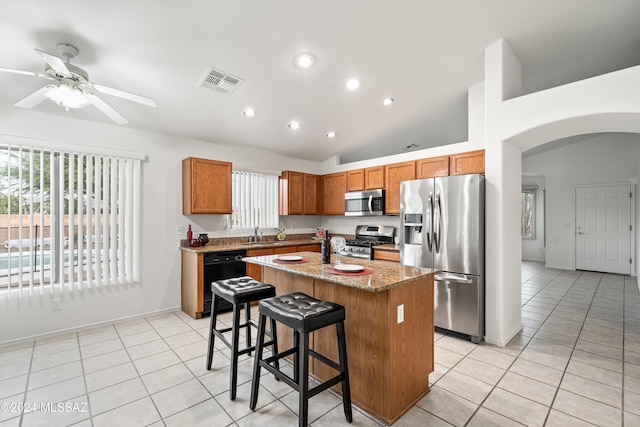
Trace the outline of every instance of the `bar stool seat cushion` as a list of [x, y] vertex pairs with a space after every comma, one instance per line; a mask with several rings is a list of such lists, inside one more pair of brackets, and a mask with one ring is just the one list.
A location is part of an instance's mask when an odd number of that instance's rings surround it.
[[260, 313], [269, 317], [302, 333], [307, 333], [336, 323], [345, 319], [345, 312], [343, 306], [331, 302], [319, 300], [300, 292], [295, 292], [288, 294], [264, 299], [260, 300], [259, 305]]
[[213, 282], [211, 286], [213, 293], [233, 304], [240, 304], [274, 296], [275, 294], [275, 286], [260, 282], [248, 276], [242, 276]]

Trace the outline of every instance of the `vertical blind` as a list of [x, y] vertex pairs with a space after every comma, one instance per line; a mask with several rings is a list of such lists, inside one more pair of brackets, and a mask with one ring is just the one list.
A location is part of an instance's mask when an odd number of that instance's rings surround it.
[[132, 283], [140, 280], [140, 160], [113, 156], [0, 144], [0, 188], [2, 192], [0, 203], [0, 231], [6, 235], [0, 266], [0, 291], [8, 291], [10, 297], [105, 286], [120, 283]]
[[238, 229], [261, 228], [278, 228], [278, 176], [267, 174], [246, 171], [232, 170], [232, 204], [233, 208], [232, 219], [232, 228]]

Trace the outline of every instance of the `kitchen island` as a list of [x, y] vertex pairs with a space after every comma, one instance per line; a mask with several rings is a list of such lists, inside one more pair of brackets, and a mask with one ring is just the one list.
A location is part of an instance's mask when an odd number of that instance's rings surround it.
[[[352, 400], [356, 405], [389, 425], [396, 421], [429, 391], [428, 375], [433, 371], [434, 344], [433, 310], [433, 269], [404, 266], [394, 262], [365, 260], [341, 257], [342, 262], [358, 264], [373, 271], [365, 275], [337, 275], [330, 272], [335, 263], [322, 265], [320, 253], [301, 252], [290, 255], [302, 256], [304, 263], [283, 263], [277, 261], [278, 254], [244, 258], [246, 262], [262, 266], [262, 281], [274, 285], [278, 295], [299, 291], [319, 299], [335, 302], [344, 306], [346, 313], [345, 325]], [[313, 332], [309, 345], [318, 352], [337, 361], [336, 328], [329, 327]], [[323, 380], [335, 376], [335, 371], [311, 358], [310, 373]], [[278, 340], [281, 350], [292, 346], [292, 330], [278, 324]], [[339, 393], [339, 387], [333, 389]]]

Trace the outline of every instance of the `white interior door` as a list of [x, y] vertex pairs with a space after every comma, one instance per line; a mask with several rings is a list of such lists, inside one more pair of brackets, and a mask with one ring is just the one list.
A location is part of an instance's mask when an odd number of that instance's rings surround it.
[[631, 189], [630, 184], [576, 187], [576, 269], [623, 274], [629, 275], [631, 271]]

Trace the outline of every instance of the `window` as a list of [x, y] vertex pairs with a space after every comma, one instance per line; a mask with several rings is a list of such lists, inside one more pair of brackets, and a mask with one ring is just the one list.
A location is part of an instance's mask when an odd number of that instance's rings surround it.
[[535, 202], [536, 188], [523, 188], [521, 195], [521, 235], [523, 239], [535, 239]]
[[39, 148], [1, 143], [0, 149], [0, 241], [5, 243], [0, 249], [0, 290], [9, 292], [9, 296], [77, 289], [138, 281], [140, 252], [139, 224], [140, 218], [140, 159], [90, 153], [83, 153], [51, 148]]
[[244, 171], [232, 170], [232, 206], [231, 229], [274, 228], [278, 228], [278, 176], [274, 175]]

